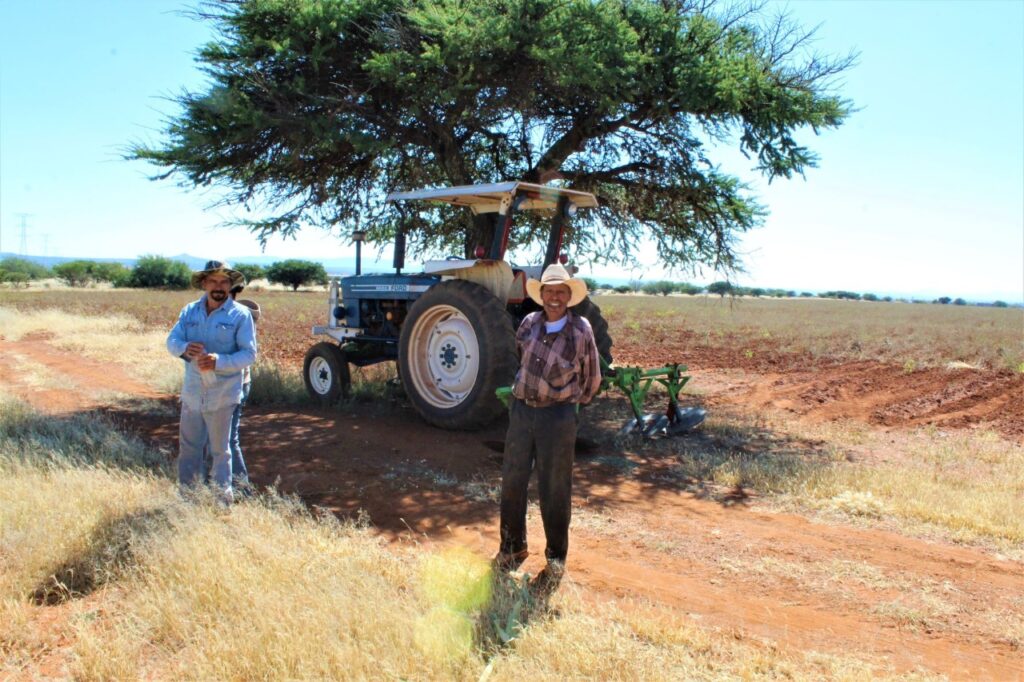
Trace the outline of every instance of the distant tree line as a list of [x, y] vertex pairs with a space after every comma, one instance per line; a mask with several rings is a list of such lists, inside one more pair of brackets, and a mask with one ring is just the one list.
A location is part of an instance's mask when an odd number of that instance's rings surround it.
[[[116, 287], [135, 288], [185, 289], [189, 287], [192, 272], [186, 264], [162, 256], [146, 255], [139, 258], [131, 269], [119, 263], [76, 260], [55, 265], [52, 269], [27, 259], [12, 257], [0, 260], [0, 284], [10, 287], [23, 287], [35, 280], [56, 278], [71, 287], [83, 287], [105, 281]], [[667, 296], [671, 294], [763, 297], [770, 298], [821, 298], [876, 302], [931, 303], [945, 305], [975, 305], [1005, 308], [1010, 305], [1003, 301], [970, 304], [963, 298], [940, 297], [933, 300], [909, 299], [839, 290], [816, 293], [777, 288], [745, 287], [726, 281], [718, 281], [703, 285], [666, 280], [648, 281], [636, 280], [620, 285], [601, 283], [591, 277], [582, 277], [590, 291], [600, 290]], [[247, 282], [264, 279], [271, 283], [289, 286], [295, 291], [302, 286], [327, 284], [328, 276], [322, 263], [288, 258], [265, 267], [255, 264], [237, 264], [233, 267], [243, 274]]]
[[[31, 281], [55, 278], [70, 287], [86, 287], [101, 282], [109, 283], [118, 288], [148, 288], [177, 290], [186, 289], [190, 286], [192, 271], [186, 263], [155, 255], [140, 256], [132, 269], [120, 263], [77, 260], [61, 263], [50, 268], [26, 259], [10, 257], [0, 261], [0, 284], [10, 287], [27, 287]], [[235, 266], [249, 282], [259, 279], [266, 279], [270, 282], [290, 286], [296, 291], [300, 286], [326, 284], [329, 278], [322, 264], [310, 261], [292, 259], [276, 262], [265, 268], [259, 265], [243, 264]]]
[[727, 281], [717, 281], [707, 285], [703, 285], [665, 280], [645, 282], [641, 280], [633, 280], [626, 284], [614, 285], [607, 283], [600, 283], [591, 277], [582, 277], [591, 291], [598, 290], [613, 291], [617, 293], [634, 293], [667, 296], [671, 294], [699, 295], [703, 294], [738, 297], [743, 296], [773, 298], [817, 298], [877, 302], [932, 303], [941, 304], [991, 306], [996, 307], [1009, 307], [1008, 303], [999, 300], [989, 303], [982, 302], [971, 304], [962, 298], [940, 297], [930, 301], [921, 299], [895, 298], [891, 296], [879, 296], [873, 293], [861, 293], [842, 290], [838, 290], [815, 293], [805, 291], [799, 292], [791, 289], [752, 287], [743, 286]]

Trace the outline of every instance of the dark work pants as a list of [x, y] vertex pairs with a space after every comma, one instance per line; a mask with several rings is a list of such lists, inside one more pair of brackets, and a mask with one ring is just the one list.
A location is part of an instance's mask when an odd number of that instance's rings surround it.
[[541, 513], [547, 542], [545, 553], [547, 559], [565, 561], [568, 549], [568, 529], [570, 525], [572, 473], [577, 426], [576, 405], [569, 403], [535, 408], [518, 399], [513, 399], [503, 459], [500, 521], [501, 552], [514, 553], [527, 549], [526, 520], [529, 481], [533, 468], [537, 469]]

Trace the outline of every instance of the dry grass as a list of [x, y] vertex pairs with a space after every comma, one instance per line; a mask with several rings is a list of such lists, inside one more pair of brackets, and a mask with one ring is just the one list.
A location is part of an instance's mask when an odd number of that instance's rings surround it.
[[[620, 348], [633, 344], [648, 349], [652, 338], [683, 334], [694, 344], [716, 348], [750, 349], [752, 353], [764, 348], [823, 359], [852, 360], [874, 359], [913, 369], [961, 362], [973, 367], [1020, 370], [1024, 361], [1024, 309], [1012, 308], [848, 301], [817, 299], [723, 299], [701, 296], [668, 297], [603, 295], [596, 299], [610, 324], [612, 337]], [[91, 315], [129, 315], [149, 329], [167, 331], [183, 305], [198, 296], [196, 291], [99, 290], [37, 291], [0, 290], [0, 306], [25, 310], [53, 308]], [[327, 302], [322, 291], [294, 292], [253, 288], [250, 297], [257, 299], [264, 310], [259, 329], [262, 355], [290, 371], [298, 366], [304, 353], [316, 341], [310, 334], [311, 326], [324, 323]]]
[[929, 428], [897, 433], [884, 432], [851, 422], [812, 424], [790, 420], [786, 415], [762, 412], [756, 416], [718, 411], [703, 426], [709, 438], [702, 441], [665, 441], [653, 447], [667, 449], [676, 459], [669, 473], [677, 479], [696, 479], [731, 488], [739, 485], [759, 492], [766, 503], [803, 512], [812, 511], [836, 514], [854, 521], [892, 525], [911, 535], [938, 535], [947, 539], [991, 547], [1012, 557], [1024, 558], [1024, 446], [986, 431], [940, 431]]
[[0, 307], [0, 327], [3, 339], [17, 341], [30, 334], [46, 333], [48, 344], [100, 361], [114, 363], [129, 375], [162, 391], [175, 392], [181, 387], [182, 363], [169, 355], [166, 349], [166, 332], [146, 331], [138, 320], [130, 316], [113, 314], [98, 316], [89, 316], [70, 313], [58, 309], [22, 310]]
[[492, 582], [487, 562], [463, 550], [437, 554], [387, 548], [369, 529], [310, 514], [297, 503], [270, 496], [223, 511], [201, 500], [183, 502], [156, 466], [159, 456], [94, 417], [44, 418], [15, 402], [0, 403], [0, 475], [5, 493], [0, 503], [0, 631], [1, 673], [36, 677], [59, 668], [78, 679], [607, 679], [859, 679], [884, 676], [885, 670], [852, 658], [787, 652], [705, 628], [660, 607], [640, 604], [589, 604], [566, 587], [550, 606], [529, 598], [516, 582]]
[[974, 367], [1021, 370], [1024, 356], [1024, 310], [1013, 308], [805, 299], [723, 299], [703, 296], [663, 297], [608, 295], [598, 299], [616, 341], [644, 343], [667, 325], [693, 334], [695, 342], [712, 347], [743, 347], [745, 343], [768, 344], [775, 350], [820, 358], [848, 360], [879, 360], [907, 367], [945, 366], [957, 362]]
[[[826, 469], [818, 469], [787, 493], [821, 509], [832, 509], [854, 515], [887, 516], [903, 520], [912, 533], [918, 524], [942, 529], [946, 535], [957, 541], [991, 543], [1017, 556], [1024, 554], [1024, 447], [990, 432], [955, 431], [944, 432], [926, 429], [901, 437], [900, 442], [881, 433], [868, 433], [865, 444], [858, 449], [862, 453], [885, 452], [884, 461], [862, 456]], [[811, 433], [838, 449], [844, 449], [843, 424], [816, 426]]]

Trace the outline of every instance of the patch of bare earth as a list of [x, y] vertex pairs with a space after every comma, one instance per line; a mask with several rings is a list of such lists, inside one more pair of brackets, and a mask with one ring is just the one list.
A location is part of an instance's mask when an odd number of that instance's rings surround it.
[[[859, 655], [901, 671], [922, 670], [959, 679], [1024, 680], [1024, 621], [1024, 566], [979, 549], [913, 538], [884, 530], [820, 522], [798, 515], [761, 509], [750, 491], [710, 491], [702, 482], [671, 475], [670, 462], [656, 449], [637, 449], [613, 438], [598, 439], [579, 457], [574, 484], [574, 512], [567, 589], [579, 590], [589, 601], [641, 600], [679, 611], [707, 625], [790, 649]], [[488, 557], [497, 546], [497, 504], [503, 424], [478, 433], [448, 433], [427, 427], [399, 400], [390, 405], [362, 405], [348, 411], [248, 409], [242, 432], [250, 471], [258, 485], [271, 485], [343, 516], [364, 510], [381, 533], [397, 542], [429, 546], [459, 544]], [[909, 373], [869, 361], [804, 372], [719, 367], [695, 373], [693, 382], [707, 405], [746, 410], [779, 409], [801, 420], [856, 419], [873, 428], [894, 429], [928, 422], [948, 429], [984, 425], [1012, 438], [1020, 435], [1022, 378], [993, 372], [931, 370]], [[82, 409], [92, 406], [97, 387], [152, 399], [153, 394], [115, 371], [63, 353], [34, 338], [27, 348], [0, 341], [0, 388], [25, 397], [42, 409]], [[6, 356], [14, 349], [69, 378], [60, 402], [23, 384]], [[175, 416], [125, 411], [122, 419], [143, 437], [174, 449], [178, 429]], [[529, 515], [532, 553], [523, 569], [533, 574], [543, 566], [543, 533], [535, 506]], [[606, 398], [589, 419], [609, 413], [625, 418], [627, 411], [622, 399]]]

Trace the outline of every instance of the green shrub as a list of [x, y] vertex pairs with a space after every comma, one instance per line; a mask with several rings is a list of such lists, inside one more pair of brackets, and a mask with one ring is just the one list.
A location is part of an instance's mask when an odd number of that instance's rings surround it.
[[52, 272], [44, 266], [26, 259], [13, 257], [8, 257], [0, 262], [0, 270], [8, 274], [19, 273], [26, 275], [26, 279], [18, 278], [21, 281], [44, 279], [50, 276]]
[[676, 291], [683, 294], [692, 295], [696, 295], [701, 293], [705, 290], [701, 286], [685, 282], [676, 284]]
[[188, 266], [183, 263], [160, 256], [152, 255], [146, 255], [139, 258], [129, 277], [125, 281], [126, 286], [137, 288], [185, 289], [189, 287], [192, 274]]
[[14, 288], [27, 287], [31, 278], [26, 273], [20, 272], [8, 272], [0, 269], [0, 282], [5, 284]]
[[92, 276], [96, 281], [116, 283], [130, 276], [131, 270], [118, 262], [90, 262]]
[[94, 279], [90, 261], [82, 260], [76, 260], [57, 264], [52, 269], [55, 276], [70, 287], [83, 287], [91, 283]]
[[291, 286], [294, 292], [301, 286], [309, 284], [326, 284], [328, 280], [327, 274], [322, 264], [298, 259], [291, 259], [274, 263], [266, 269], [266, 277], [270, 283], [276, 283]]
[[242, 273], [247, 283], [249, 283], [255, 280], [265, 278], [266, 274], [266, 270], [261, 266], [257, 264], [238, 264], [233, 267], [234, 269]]
[[730, 282], [724, 281], [716, 281], [706, 287], [709, 294], [716, 294], [722, 297], [728, 294], [732, 294], [734, 291], [734, 287]]
[[664, 280], [653, 282], [649, 282], [643, 286], [642, 290], [645, 294], [654, 295], [658, 295], [659, 294], [665, 296], [675, 291], [675, 285], [673, 282]]

